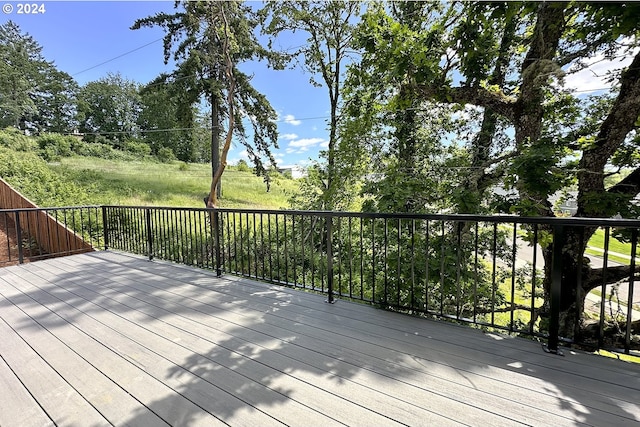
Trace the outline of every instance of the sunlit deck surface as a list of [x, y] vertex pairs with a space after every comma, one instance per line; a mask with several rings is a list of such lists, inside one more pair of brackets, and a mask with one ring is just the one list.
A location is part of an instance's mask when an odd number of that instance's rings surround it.
[[579, 352], [565, 351], [565, 357], [544, 353], [538, 342], [486, 333], [466, 327], [402, 315], [344, 301], [329, 305], [322, 296], [227, 276], [219, 279], [211, 272], [110, 252], [98, 252], [0, 268], [0, 426], [95, 426], [110, 425], [163, 426], [229, 425], [250, 427], [277, 425], [304, 426], [347, 425], [374, 426], [446, 426], [450, 425], [495, 426], [527, 425], [546, 426], [640, 426], [640, 366]]

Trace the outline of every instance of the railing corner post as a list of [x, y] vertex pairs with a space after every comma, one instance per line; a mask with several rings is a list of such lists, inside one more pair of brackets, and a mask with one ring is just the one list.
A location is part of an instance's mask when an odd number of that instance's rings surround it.
[[327, 287], [328, 297], [326, 302], [332, 304], [335, 302], [333, 294], [333, 258], [332, 243], [333, 235], [332, 218], [329, 214], [326, 218], [326, 230], [327, 236], [326, 240], [327, 248], [326, 246], [327, 262]]
[[153, 260], [153, 234], [151, 218], [151, 208], [145, 208], [145, 218], [147, 234], [147, 248], [148, 258], [150, 261]]
[[549, 332], [549, 338], [546, 350], [551, 353], [562, 355], [562, 353], [559, 349], [559, 327], [562, 281], [562, 255], [565, 238], [565, 227], [562, 225], [554, 225], [553, 232], [553, 243], [551, 285], [550, 294], [550, 309]]
[[222, 272], [221, 263], [222, 259], [221, 252], [220, 235], [220, 231], [219, 224], [220, 226], [219, 215], [219, 211], [214, 207], [211, 214], [213, 231], [214, 239], [214, 246], [216, 262], [216, 274], [218, 277], [222, 276]]
[[20, 218], [20, 211], [16, 210], [15, 213], [15, 223], [17, 240], [18, 252], [18, 258], [19, 264], [24, 264], [24, 254], [23, 245], [22, 232]]
[[103, 229], [104, 239], [104, 251], [108, 250], [109, 246], [109, 238], [108, 240], [109, 234], [108, 226], [107, 207], [104, 205], [101, 206], [102, 214]]

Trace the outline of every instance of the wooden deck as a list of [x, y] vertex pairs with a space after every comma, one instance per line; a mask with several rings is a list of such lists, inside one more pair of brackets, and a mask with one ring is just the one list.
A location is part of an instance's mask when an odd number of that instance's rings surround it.
[[254, 427], [276, 425], [305, 426], [345, 425], [376, 426], [523, 426], [640, 426], [640, 366], [569, 350], [564, 357], [544, 353], [538, 343], [440, 322], [418, 319], [343, 301], [328, 305], [321, 296], [232, 277], [218, 278], [210, 272], [111, 252], [98, 252], [0, 268], [0, 426], [97, 426], [108, 425], [163, 426], [229, 425]]

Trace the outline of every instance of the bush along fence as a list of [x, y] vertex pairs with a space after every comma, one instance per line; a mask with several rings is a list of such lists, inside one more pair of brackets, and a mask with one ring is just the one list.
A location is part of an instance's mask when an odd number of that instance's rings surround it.
[[630, 352], [640, 348], [640, 300], [636, 286], [636, 250], [640, 221], [624, 220], [561, 218], [527, 218], [510, 216], [428, 215], [217, 209], [204, 209], [107, 206], [102, 208], [105, 247], [212, 270], [326, 294], [328, 303], [340, 298], [369, 303], [382, 308], [412, 314], [444, 318], [529, 336], [547, 338], [546, 349], [555, 353], [562, 342]]
[[634, 284], [640, 270], [636, 258], [640, 221], [572, 218], [528, 218], [507, 216], [429, 215], [143, 207], [115, 206], [90, 206], [41, 209], [0, 209], [1, 266], [96, 249], [113, 249], [212, 270], [219, 275], [230, 274], [326, 294], [328, 302], [344, 299], [368, 303], [384, 309], [424, 316], [443, 318], [545, 339], [547, 351], [557, 352], [563, 342], [594, 348], [606, 348], [629, 353], [640, 349], [640, 289]]

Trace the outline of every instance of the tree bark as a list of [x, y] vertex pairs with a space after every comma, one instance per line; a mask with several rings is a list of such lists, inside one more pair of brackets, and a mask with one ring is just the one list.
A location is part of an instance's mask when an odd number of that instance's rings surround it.
[[[220, 114], [220, 106], [217, 98], [214, 93], [211, 97], [212, 117], [211, 116], [212, 125], [211, 148], [211, 159], [212, 179], [213, 181], [220, 166], [220, 126], [219, 128], [220, 120], [219, 116]], [[210, 190], [215, 191], [216, 199], [221, 198], [221, 181], [219, 181], [215, 187]]]
[[[564, 13], [568, 2], [544, 2], [539, 4], [536, 24], [534, 28], [529, 50], [523, 62], [521, 74], [520, 96], [515, 107], [514, 121], [516, 150], [522, 151], [544, 144], [540, 139], [542, 133], [544, 112], [544, 89], [548, 86], [551, 74], [559, 71], [559, 67], [554, 61], [560, 41], [565, 29], [565, 18]], [[548, 199], [550, 195], [543, 190], [539, 190], [539, 184], [527, 177], [519, 177], [516, 187], [520, 195], [521, 200], [529, 202], [535, 207], [533, 211], [523, 213], [527, 215], [554, 216], [551, 204]]]
[[640, 174], [637, 170], [606, 192], [604, 182], [604, 168], [611, 157], [622, 144], [629, 133], [636, 128], [636, 124], [640, 115], [640, 53], [638, 53], [628, 68], [622, 75], [620, 81], [620, 92], [608, 116], [602, 123], [593, 146], [585, 150], [580, 161], [578, 176], [578, 207], [577, 216], [592, 217], [605, 217], [615, 215], [619, 204], [612, 198], [612, 204], [593, 203], [594, 199], [601, 198], [607, 194], [627, 195], [628, 200], [637, 195], [640, 188]]
[[[224, 26], [224, 38], [221, 42], [222, 50], [222, 55], [225, 61], [224, 68], [224, 80], [227, 85], [227, 96], [228, 124], [227, 133], [218, 166], [213, 175], [212, 178], [209, 196], [207, 203], [207, 207], [216, 207], [218, 203], [219, 192], [221, 184], [221, 177], [227, 165], [227, 155], [230, 148], [235, 126], [235, 97], [236, 81], [234, 75], [234, 64], [232, 58], [229, 36], [228, 31], [229, 26], [223, 6], [221, 6], [220, 13]], [[217, 158], [220, 152], [218, 140], [215, 153], [212, 153], [212, 165], [215, 154]], [[217, 98], [212, 99], [212, 105], [220, 106], [217, 104]], [[218, 134], [217, 129], [212, 135]], [[214, 149], [212, 140], [212, 150]]]

